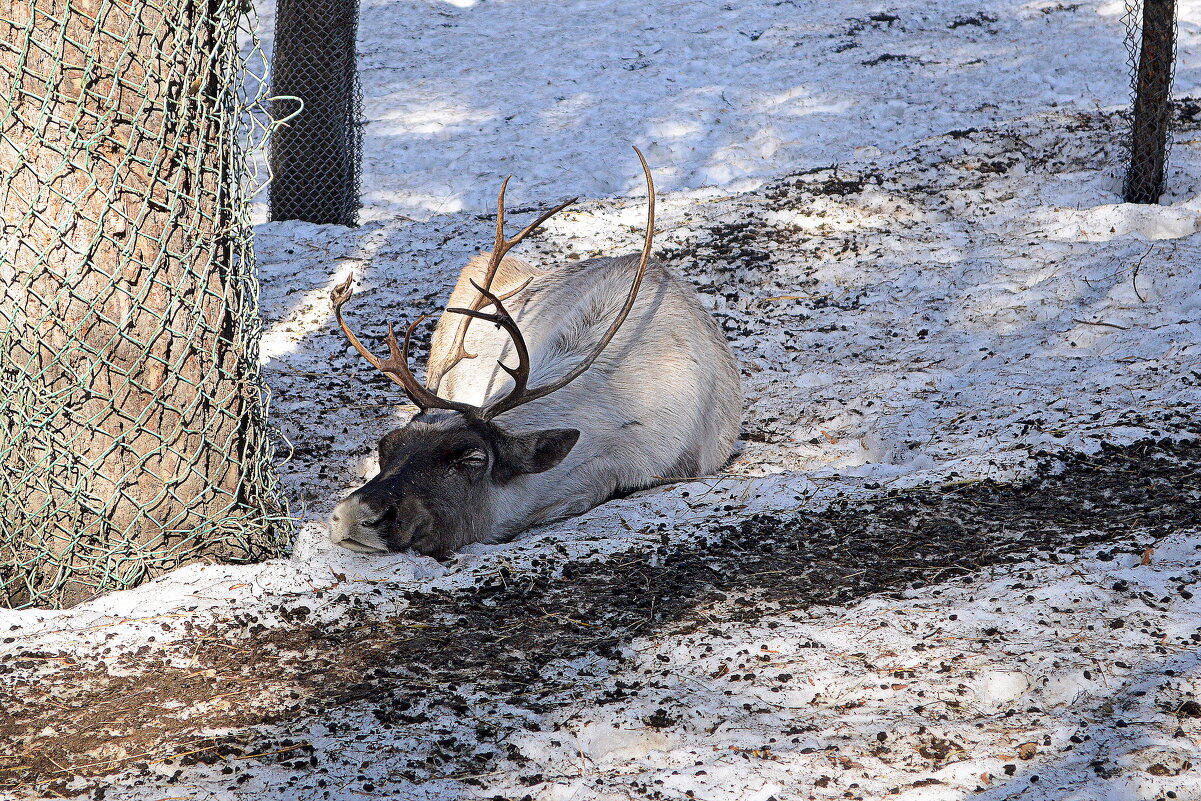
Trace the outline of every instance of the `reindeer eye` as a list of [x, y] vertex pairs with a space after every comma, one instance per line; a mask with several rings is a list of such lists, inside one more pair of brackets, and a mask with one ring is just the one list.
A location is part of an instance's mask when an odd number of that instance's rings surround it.
[[482, 450], [477, 448], [473, 448], [460, 455], [455, 461], [456, 466], [465, 468], [482, 467], [487, 465], [488, 461], [487, 454]]

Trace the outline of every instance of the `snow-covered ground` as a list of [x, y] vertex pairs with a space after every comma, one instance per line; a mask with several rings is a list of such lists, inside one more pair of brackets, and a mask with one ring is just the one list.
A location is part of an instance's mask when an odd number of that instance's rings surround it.
[[[1019, 119], [1049, 110], [1092, 111], [1125, 103], [1129, 89], [1121, 2], [897, 2], [884, 4], [801, 0], [609, 0], [417, 1], [363, 0], [359, 48], [366, 116], [362, 219], [391, 221], [399, 214], [419, 218], [492, 208], [498, 175], [513, 173], [512, 200], [517, 206], [573, 196], [610, 197], [642, 190], [641, 173], [628, 153], [631, 142], [644, 148], [663, 190], [714, 186], [741, 192], [789, 171], [847, 162], [874, 148], [889, 153], [905, 151], [932, 134]], [[1187, 94], [1201, 74], [1196, 52], [1196, 11], [1184, 3], [1176, 94]], [[268, 50], [272, 4], [262, 3]]]
[[[1120, 204], [1122, 111], [1128, 90], [1120, 3], [557, 2], [368, 2], [359, 33], [366, 102], [363, 227], [355, 229], [264, 222], [256, 230], [266, 317], [263, 362], [289, 459], [281, 468], [302, 526], [293, 558], [255, 566], [192, 565], [148, 585], [63, 612], [0, 611], [0, 793], [130, 799], [792, 799], [1201, 799], [1201, 626], [1198, 449], [1133, 441], [1195, 436], [1201, 396], [1201, 122], [1196, 101], [1182, 101], [1164, 207]], [[723, 475], [644, 492], [502, 546], [475, 546], [446, 564], [410, 555], [367, 558], [328, 547], [322, 521], [336, 500], [370, 470], [373, 442], [410, 412], [390, 381], [372, 374], [330, 325], [328, 290], [353, 270], [361, 284], [353, 311], [369, 330], [437, 307], [465, 259], [487, 245], [496, 184], [510, 172], [515, 226], [535, 207], [579, 193], [584, 199], [522, 247], [528, 259], [578, 257], [636, 250], [644, 210], [631, 143], [646, 151], [662, 190], [655, 253], [699, 288], [742, 363], [748, 409], [739, 453]], [[1183, 3], [1176, 96], [1201, 96], [1201, 3]]]

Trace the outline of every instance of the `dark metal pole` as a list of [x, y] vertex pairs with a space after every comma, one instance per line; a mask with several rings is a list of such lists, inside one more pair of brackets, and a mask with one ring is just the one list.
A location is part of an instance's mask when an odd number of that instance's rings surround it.
[[1170, 93], [1173, 68], [1175, 29], [1175, 0], [1144, 0], [1141, 43], [1135, 87], [1134, 120], [1131, 147], [1131, 161], [1124, 189], [1124, 197], [1127, 202], [1151, 204], [1158, 202], [1163, 190], [1171, 106]]

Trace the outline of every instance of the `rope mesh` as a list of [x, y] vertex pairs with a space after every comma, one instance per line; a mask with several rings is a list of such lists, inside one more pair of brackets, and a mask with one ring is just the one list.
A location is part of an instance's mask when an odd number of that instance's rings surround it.
[[262, 101], [262, 80], [251, 81], [248, 56], [262, 62], [246, 7], [238, 0], [211, 0], [160, 4], [146, 0], [17, 0], [0, 22], [0, 347], [0, 606], [68, 606], [108, 590], [130, 587], [183, 563], [205, 557], [231, 561], [255, 561], [282, 552], [291, 530], [272, 464], [257, 352], [261, 324], [245, 187], [248, 153], [266, 138], [247, 112]]
[[272, 220], [294, 220], [355, 226], [359, 209], [362, 98], [356, 66], [356, 37], [359, 3], [355, 0], [277, 0], [273, 65], [273, 85], [278, 96], [273, 102], [275, 118], [288, 121], [273, 135], [271, 153], [270, 215]]
[[1130, 136], [1128, 141], [1129, 165], [1123, 188], [1123, 198], [1130, 203], [1158, 203], [1163, 191], [1171, 139], [1171, 87], [1176, 57], [1176, 19], [1175, 0], [1126, 0], [1126, 12], [1123, 19], [1126, 29], [1126, 43], [1131, 80], [1132, 111]]

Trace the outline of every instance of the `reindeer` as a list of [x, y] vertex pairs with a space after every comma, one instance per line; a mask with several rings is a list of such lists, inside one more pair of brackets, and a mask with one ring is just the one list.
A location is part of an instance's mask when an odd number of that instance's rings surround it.
[[[420, 411], [404, 426], [388, 433], [378, 443], [380, 473], [339, 503], [331, 516], [330, 538], [339, 545], [365, 554], [412, 549], [440, 560], [471, 542], [504, 542], [529, 527], [580, 514], [613, 497], [667, 481], [714, 473], [729, 458], [740, 427], [742, 399], [737, 366], [721, 331], [689, 286], [650, 258], [655, 215], [655, 190], [649, 167], [637, 147], [648, 190], [647, 226], [641, 254], [583, 260], [540, 269], [506, 253], [575, 198], [545, 213], [510, 240], [504, 234], [505, 179], [500, 188], [494, 250], [470, 260], [460, 276], [433, 336], [424, 387], [407, 366], [411, 335], [426, 315], [408, 325], [402, 349], [389, 323], [386, 358], [379, 358], [364, 346], [342, 317], [342, 308], [352, 295], [353, 274], [330, 293], [336, 318], [349, 342], [365, 359], [401, 387]], [[474, 319], [493, 325], [470, 327]]]

